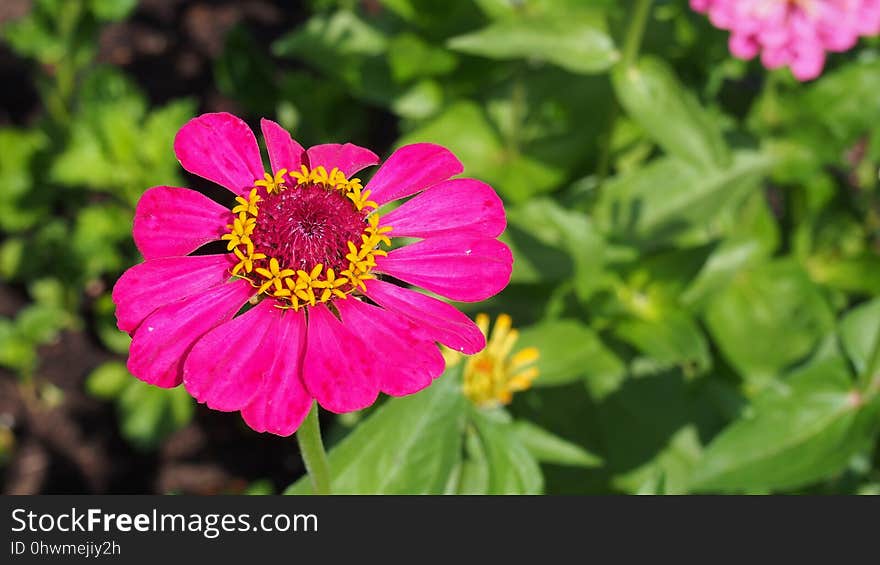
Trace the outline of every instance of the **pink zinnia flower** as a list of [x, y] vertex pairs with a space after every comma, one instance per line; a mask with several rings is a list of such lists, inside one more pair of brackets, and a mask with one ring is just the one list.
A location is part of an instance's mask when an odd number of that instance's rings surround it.
[[[244, 122], [228, 113], [197, 116], [178, 131], [173, 148], [184, 169], [232, 190], [237, 204], [231, 211], [194, 190], [162, 186], [151, 188], [141, 197], [135, 214], [133, 236], [146, 261], [125, 272], [112, 291], [119, 328], [133, 335], [127, 368], [138, 378], [156, 386], [173, 387], [183, 383], [192, 396], [216, 410], [239, 411], [252, 429], [290, 436], [297, 429], [314, 401], [335, 414], [363, 409], [373, 403], [380, 392], [400, 397], [423, 389], [444, 370], [444, 359], [435, 341], [470, 355], [485, 348], [484, 334], [466, 316], [447, 303], [380, 278], [382, 274], [458, 301], [481, 301], [501, 291], [509, 281], [512, 265], [511, 250], [496, 239], [507, 225], [501, 200], [490, 186], [474, 179], [452, 178], [464, 169], [452, 152], [433, 144], [405, 145], [389, 157], [364, 188], [353, 174], [380, 161], [373, 152], [352, 144], [324, 144], [305, 150], [278, 124], [264, 119], [261, 124], [273, 173], [265, 173], [256, 139]], [[217, 255], [190, 255], [201, 246], [222, 239], [228, 252]], [[392, 237], [417, 238], [414, 242], [389, 251]], [[412, 196], [393, 211], [378, 213], [383, 204]]]
[[729, 48], [734, 56], [744, 59], [751, 59], [760, 53], [762, 62], [769, 70], [788, 65], [795, 77], [802, 81], [814, 79], [820, 75], [825, 65], [825, 51], [840, 52], [851, 49], [861, 36], [870, 36], [880, 33], [880, 0], [691, 0], [691, 7], [698, 12], [707, 13], [714, 26], [730, 31]]

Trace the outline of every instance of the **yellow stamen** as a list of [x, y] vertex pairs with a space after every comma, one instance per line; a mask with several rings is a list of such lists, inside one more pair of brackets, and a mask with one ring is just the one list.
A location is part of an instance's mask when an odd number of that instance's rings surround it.
[[254, 182], [254, 186], [261, 186], [265, 188], [268, 194], [271, 194], [282, 191], [284, 187], [284, 176], [288, 173], [287, 169], [281, 169], [275, 173], [274, 177], [268, 173], [264, 173], [264, 180], [258, 180]]
[[[262, 294], [275, 298], [278, 307], [297, 309], [306, 304], [313, 306], [320, 302], [327, 302], [335, 298], [345, 299], [351, 292], [366, 291], [365, 281], [376, 278], [371, 270], [377, 266], [376, 258], [387, 256], [387, 251], [379, 246], [391, 246], [391, 227], [380, 225], [377, 202], [369, 200], [370, 190], [364, 190], [360, 180], [356, 178], [348, 179], [344, 173], [335, 167], [328, 172], [323, 165], [310, 169], [303, 164], [298, 171], [279, 170], [273, 175], [265, 173], [263, 179], [258, 179], [247, 196], [236, 196], [236, 205], [232, 210], [234, 216], [228, 232], [220, 238], [227, 242], [227, 250], [232, 251], [238, 260], [231, 270], [231, 275], [248, 280]], [[257, 253], [252, 238], [259, 212], [259, 204], [265, 200], [259, 193], [260, 187], [269, 195], [297, 189], [305, 185], [311, 185], [339, 191], [360, 211], [368, 210], [369, 214], [360, 241], [348, 241], [346, 258], [348, 267], [337, 273], [321, 264], [316, 265], [307, 272], [303, 270], [283, 269], [277, 258]]]
[[250, 191], [249, 197], [246, 199], [240, 196], [239, 196], [234, 199], [240, 204], [232, 209], [232, 214], [246, 213], [255, 217], [258, 215], [258, 209], [257, 205], [262, 199], [257, 193], [257, 189], [255, 188]]

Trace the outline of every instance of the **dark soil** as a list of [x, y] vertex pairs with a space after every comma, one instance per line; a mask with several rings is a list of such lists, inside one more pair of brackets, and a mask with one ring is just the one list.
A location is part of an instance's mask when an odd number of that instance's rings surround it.
[[[14, 442], [13, 457], [1, 470], [3, 494], [60, 493], [160, 493], [175, 492], [201, 494], [242, 492], [253, 480], [269, 479], [278, 491], [303, 473], [294, 439], [254, 433], [243, 424], [238, 414], [217, 413], [200, 406], [192, 423], [169, 438], [157, 452], [137, 452], [119, 435], [114, 404], [97, 400], [84, 393], [84, 379], [98, 365], [112, 357], [89, 332], [68, 332], [39, 350], [39, 364], [32, 383], [23, 386], [12, 373], [0, 369], [0, 441]], [[300, 2], [143, 0], [129, 21], [108, 26], [101, 35], [99, 61], [121, 67], [141, 85], [153, 103], [159, 104], [184, 95], [199, 99], [201, 111], [238, 111], [236, 103], [223, 97], [213, 86], [212, 61], [222, 50], [225, 33], [238, 24], [247, 26], [268, 54], [270, 43], [305, 17]], [[0, 83], [13, 86], [0, 89], [0, 124], [29, 125], [41, 112], [29, 64], [0, 45]], [[27, 301], [23, 289], [3, 282], [0, 286], [0, 316], [13, 316]], [[27, 0], [3, 0], [0, 4], [0, 24], [28, 12], [31, 3]], [[57, 391], [47, 400], [47, 391]]]

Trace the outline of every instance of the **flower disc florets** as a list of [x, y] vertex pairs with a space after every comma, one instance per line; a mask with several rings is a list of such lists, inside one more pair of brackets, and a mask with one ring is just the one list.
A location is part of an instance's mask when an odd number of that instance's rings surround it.
[[389, 226], [380, 227], [376, 203], [369, 200], [370, 191], [365, 191], [357, 178], [349, 179], [335, 167], [329, 173], [322, 165], [311, 170], [303, 164], [300, 171], [289, 173], [284, 169], [255, 182], [247, 198], [240, 196], [236, 198], [238, 204], [232, 211], [232, 223], [228, 224], [229, 233], [223, 236], [238, 260], [231, 271], [231, 275], [247, 279], [258, 289], [258, 294], [275, 298], [278, 307], [298, 309], [302, 305], [312, 305], [338, 298], [345, 299], [349, 293], [365, 289], [364, 281], [375, 277], [371, 272], [376, 263], [375, 258], [387, 254], [379, 245], [390, 245]]

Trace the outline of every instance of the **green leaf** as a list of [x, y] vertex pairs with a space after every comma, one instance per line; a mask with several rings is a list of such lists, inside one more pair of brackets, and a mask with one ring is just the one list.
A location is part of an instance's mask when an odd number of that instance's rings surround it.
[[148, 113], [146, 100], [133, 83], [123, 75], [111, 69], [98, 68], [89, 75], [80, 92], [78, 109], [71, 128], [71, 141], [54, 161], [50, 172], [53, 180], [64, 185], [81, 186], [113, 193], [133, 205], [147, 187], [157, 185], [173, 185], [179, 183], [179, 166], [171, 149], [175, 133], [194, 112], [193, 102], [186, 100], [175, 101]]
[[150, 450], [155, 448], [170, 434], [185, 426], [191, 421], [195, 408], [194, 401], [183, 387], [165, 389], [146, 384], [131, 377], [129, 384], [118, 399], [117, 407], [121, 433], [132, 445], [141, 450]]
[[536, 460], [520, 439], [511, 423], [502, 421], [490, 414], [474, 408], [471, 420], [481, 439], [485, 450], [489, 472], [487, 494], [541, 494], [543, 490], [543, 476]]
[[275, 494], [274, 488], [271, 480], [266, 479], [251, 482], [242, 494], [254, 496], [270, 496]]
[[115, 361], [110, 361], [102, 364], [90, 373], [86, 380], [86, 390], [93, 396], [103, 399], [113, 399], [119, 396], [131, 383], [132, 377], [123, 363]]
[[273, 43], [272, 50], [276, 56], [294, 57], [305, 61], [318, 70], [343, 81], [349, 89], [372, 99], [383, 99], [394, 85], [385, 61], [378, 56], [387, 54], [388, 39], [383, 32], [349, 10], [340, 10], [330, 15], [319, 14], [313, 16], [301, 26]]
[[805, 357], [833, 326], [833, 316], [823, 296], [798, 265], [789, 261], [778, 261], [739, 273], [735, 280], [708, 305], [705, 318], [709, 330], [727, 360], [748, 380], [757, 385], [764, 384], [789, 365]]
[[625, 380], [622, 386], [604, 399], [597, 409], [598, 420], [594, 425], [601, 435], [599, 440], [605, 464], [613, 486], [628, 493], [635, 493], [648, 481], [663, 475], [667, 494], [678, 494], [686, 492], [694, 466], [699, 459], [702, 449], [700, 436], [718, 430], [720, 417], [712, 410], [707, 393], [707, 380], [692, 381], [686, 378], [682, 371], [676, 369], [644, 377], [632, 377]]
[[821, 254], [807, 259], [805, 265], [814, 281], [829, 287], [850, 293], [876, 295], [880, 295], [880, 261], [874, 252], [866, 252], [850, 257], [838, 257], [833, 254]]
[[471, 425], [465, 430], [464, 447], [464, 457], [461, 462], [458, 471], [450, 485], [449, 494], [485, 495], [488, 491], [489, 485], [489, 463], [486, 455], [486, 451], [476, 431]]
[[29, 131], [2, 127], [0, 131], [0, 185], [3, 189], [0, 193], [0, 227], [11, 232], [15, 232], [27, 229], [37, 223], [41, 214], [47, 213], [46, 200], [45, 195], [35, 194], [34, 186], [35, 176], [34, 171], [35, 159], [39, 151], [47, 145], [48, 139], [43, 133], [37, 130]]
[[780, 230], [763, 194], [755, 191], [746, 201], [742, 207], [734, 217], [734, 224], [727, 238], [713, 250], [697, 276], [691, 279], [681, 295], [682, 302], [691, 309], [698, 311], [705, 309], [706, 304], [731, 283], [739, 272], [769, 259], [778, 248], [780, 240]]
[[[443, 492], [461, 456], [462, 438], [467, 402], [461, 392], [459, 370], [448, 371], [422, 392], [406, 397], [390, 399], [331, 450], [329, 454], [333, 492], [339, 494], [439, 494]], [[312, 491], [306, 476], [287, 489], [286, 494], [308, 494]]]
[[517, 258], [512, 276], [513, 282], [531, 282], [554, 281], [574, 277], [574, 287], [579, 297], [584, 301], [598, 288], [605, 261], [605, 242], [588, 217], [584, 214], [565, 209], [551, 199], [533, 199], [526, 204], [507, 209], [509, 222], [506, 238], [511, 245]]
[[72, 315], [59, 304], [47, 303], [39, 301], [28, 305], [19, 312], [15, 320], [16, 333], [36, 346], [40, 344], [51, 342], [56, 339], [60, 331], [72, 323]]
[[681, 309], [664, 309], [657, 319], [645, 319], [633, 318], [619, 321], [614, 328], [615, 335], [639, 349], [661, 368], [666, 368], [676, 365], [693, 365], [699, 372], [708, 369], [711, 364], [708, 343], [702, 331], [691, 316]]
[[681, 85], [667, 64], [653, 57], [645, 57], [632, 67], [617, 66], [611, 75], [618, 99], [631, 118], [635, 121], [669, 154], [704, 169], [727, 165], [730, 160], [730, 155], [717, 123], [699, 104], [692, 94]]
[[89, 0], [89, 5], [91, 10], [98, 19], [110, 21], [120, 20], [126, 17], [134, 8], [137, 4], [137, 0]]
[[[44, 2], [37, 3], [29, 14], [20, 19], [6, 23], [2, 28], [2, 38], [20, 55], [34, 58], [44, 64], [58, 64], [66, 54], [65, 43], [58, 30], [58, 23], [62, 18], [61, 2]], [[68, 1], [67, 13], [79, 12], [79, 7]]]
[[500, 60], [521, 59], [541, 60], [575, 73], [591, 74], [607, 70], [619, 59], [619, 55], [601, 17], [597, 15], [572, 14], [567, 17], [529, 17], [500, 20], [480, 30], [455, 37], [448, 41], [449, 48], [466, 53]]
[[652, 496], [669, 494], [666, 489], [665, 473], [661, 470], [661, 471], [654, 473], [653, 476], [648, 477], [636, 491], [635, 494], [640, 495]]
[[17, 371], [21, 374], [26, 374], [33, 370], [37, 360], [34, 344], [18, 331], [13, 321], [5, 317], [0, 317], [0, 365]]
[[48, 277], [36, 280], [30, 283], [28, 290], [35, 302], [41, 305], [54, 307], [63, 308], [66, 302], [65, 296], [67, 291], [63, 282], [57, 279]]
[[537, 460], [544, 463], [588, 468], [602, 466], [602, 459], [578, 445], [565, 440], [528, 421], [520, 420], [514, 424], [516, 432], [522, 442]]
[[535, 386], [551, 386], [569, 383], [584, 378], [589, 381], [604, 382], [615, 382], [624, 377], [625, 365], [613, 352], [606, 348], [594, 331], [577, 321], [564, 319], [544, 322], [522, 329], [518, 344], [519, 348], [536, 347], [541, 353], [536, 365], [540, 372], [539, 376], [534, 382]]
[[736, 421], [715, 438], [707, 448], [693, 480], [692, 489], [699, 491], [757, 491], [794, 489], [831, 476], [843, 470], [855, 454], [869, 447], [876, 427], [877, 409], [858, 403], [845, 363], [838, 357], [819, 361], [792, 375], [782, 391], [769, 389], [755, 400], [754, 412]]
[[597, 225], [619, 238], [653, 247], [664, 241], [696, 228], [712, 231], [721, 211], [733, 208], [759, 187], [759, 180], [769, 166], [768, 159], [757, 152], [737, 151], [729, 168], [707, 171], [695, 168], [680, 160], [668, 158], [660, 158], [643, 167], [613, 178], [603, 188], [593, 216]]
[[445, 38], [454, 33], [459, 33], [462, 28], [474, 27], [474, 22], [479, 19], [479, 11], [472, 0], [448, 0], [440, 3], [435, 0], [377, 0], [390, 13], [405, 21], [410, 28], [416, 28], [426, 36], [434, 38]]
[[115, 306], [110, 293], [105, 293], [95, 300], [93, 306], [93, 310], [95, 330], [103, 345], [113, 352], [119, 354], [124, 355], [128, 354], [131, 338], [128, 333], [118, 330], [115, 314]]
[[411, 119], [425, 119], [437, 113], [442, 106], [444, 96], [442, 88], [435, 80], [426, 79], [416, 83], [393, 101], [391, 109], [399, 116]]
[[689, 424], [676, 431], [665, 446], [649, 461], [633, 470], [617, 475], [613, 481], [614, 485], [628, 493], [645, 494], [682, 494], [687, 492], [687, 483], [700, 459], [702, 448], [696, 426]]
[[568, 15], [581, 13], [586, 14], [595, 14], [600, 10], [606, 10], [615, 6], [614, 0], [518, 0], [514, 1], [506, 0], [473, 0], [487, 17], [494, 19], [533, 17], [561, 17]]
[[37, 151], [46, 146], [48, 140], [43, 133], [37, 130], [21, 130], [3, 127], [0, 131], [0, 180], [5, 188], [1, 195], [4, 200], [23, 195], [30, 189], [32, 183], [31, 170], [31, 161]]
[[867, 367], [872, 361], [871, 357], [880, 337], [880, 297], [850, 310], [840, 323], [840, 332], [843, 345], [856, 371], [860, 375], [870, 372], [875, 372], [879, 367]]
[[133, 214], [130, 209], [111, 204], [89, 206], [82, 208], [77, 217], [72, 239], [70, 243], [72, 248], [80, 258], [83, 275], [87, 278], [93, 278], [108, 272], [117, 272], [122, 270], [127, 260], [120, 251], [120, 244], [130, 238]]
[[409, 33], [402, 33], [393, 38], [388, 47], [388, 60], [393, 78], [398, 82], [407, 82], [415, 79], [447, 74], [456, 68], [457, 60], [455, 55], [443, 49], [430, 44], [415, 34]]
[[[17, 276], [25, 258], [25, 248], [26, 242], [24, 237], [10, 237], [0, 245], [0, 278], [11, 281]], [[3, 221], [0, 221], [1, 226]]]
[[869, 130], [880, 117], [880, 102], [872, 95], [880, 89], [880, 59], [876, 58], [853, 62], [825, 75], [804, 93], [800, 101], [794, 102], [794, 108], [820, 120], [834, 139], [844, 143], [852, 141], [859, 135]]
[[431, 142], [446, 146], [461, 159], [469, 176], [488, 182], [505, 197], [513, 201], [523, 201], [533, 195], [550, 190], [563, 180], [563, 172], [558, 168], [526, 155], [519, 154], [504, 145], [496, 128], [479, 105], [469, 101], [460, 101], [447, 108], [444, 112], [397, 140], [396, 146], [419, 142]]
[[313, 16], [301, 27], [278, 40], [273, 46], [273, 51], [276, 55], [285, 56], [297, 55], [315, 62], [321, 62], [324, 55], [331, 59], [323, 61], [323, 65], [331, 65], [341, 57], [352, 55], [377, 55], [383, 53], [387, 47], [387, 40], [382, 33], [362, 20], [353, 11], [341, 10], [329, 16], [321, 15]]

